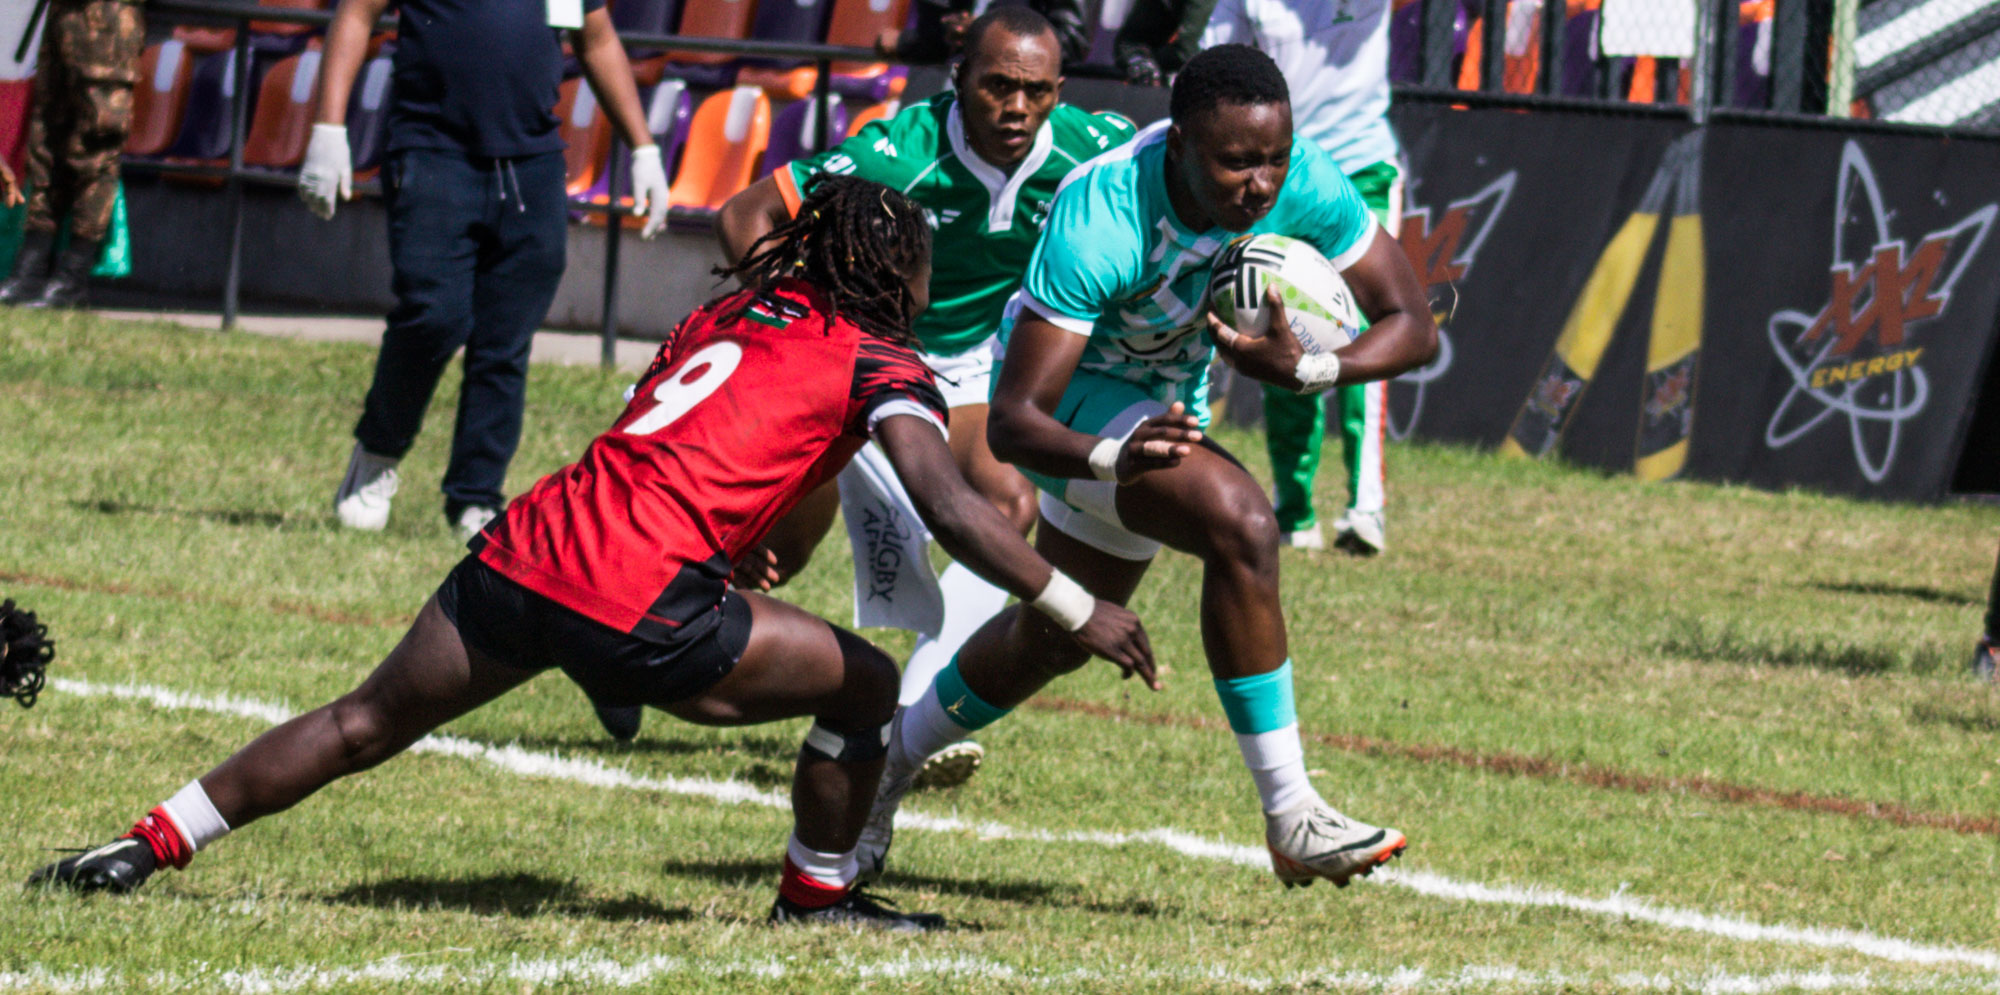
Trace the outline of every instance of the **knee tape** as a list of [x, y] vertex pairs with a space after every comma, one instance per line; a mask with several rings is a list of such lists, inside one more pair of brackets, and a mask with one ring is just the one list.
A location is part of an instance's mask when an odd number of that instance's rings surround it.
[[840, 762], [855, 763], [873, 761], [886, 755], [891, 725], [885, 724], [878, 729], [855, 733], [842, 733], [815, 722], [806, 735], [803, 746], [806, 751], [820, 757]]

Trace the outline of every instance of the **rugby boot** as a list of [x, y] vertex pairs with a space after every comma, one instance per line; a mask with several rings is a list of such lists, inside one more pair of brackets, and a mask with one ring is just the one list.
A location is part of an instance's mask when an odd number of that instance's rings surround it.
[[884, 905], [857, 887], [833, 904], [809, 909], [780, 895], [776, 900], [768, 917], [771, 924], [811, 924], [857, 926], [899, 933], [917, 933], [944, 929], [945, 921], [942, 916], [925, 913], [904, 913]]
[[1367, 557], [1380, 554], [1386, 546], [1385, 525], [1381, 512], [1350, 512], [1335, 522], [1335, 547], [1353, 555]]
[[98, 259], [101, 246], [99, 241], [73, 238], [56, 257], [50, 274], [36, 297], [20, 302], [23, 307], [47, 309], [78, 309], [87, 305], [90, 274]]
[[0, 304], [21, 305], [40, 297], [47, 278], [53, 254], [54, 235], [30, 230], [23, 233], [22, 240], [9, 278], [0, 284]]
[[965, 740], [950, 745], [927, 758], [914, 777], [912, 787], [917, 790], [939, 790], [957, 787], [969, 780], [982, 765], [985, 749], [973, 740]]
[[398, 458], [378, 455], [367, 451], [358, 443], [352, 449], [349, 464], [335, 497], [334, 506], [340, 522], [347, 528], [378, 532], [385, 528], [389, 519], [393, 498], [399, 487]]
[[865, 883], [878, 880], [883, 873], [887, 853], [893, 841], [894, 820], [901, 801], [912, 787], [917, 770], [897, 765], [896, 758], [901, 755], [901, 719], [892, 724], [892, 738], [888, 748], [888, 757], [868, 819], [859, 838], [856, 853], [859, 869], [858, 881]]
[[85, 893], [107, 891], [120, 894], [131, 892], [145, 882], [156, 869], [157, 859], [151, 845], [146, 840], [126, 835], [97, 848], [46, 866], [35, 872], [25, 883], [29, 886], [62, 887]]
[[1326, 878], [1340, 887], [1346, 887], [1354, 877], [1369, 875], [1377, 867], [1399, 855], [1407, 846], [1407, 839], [1398, 830], [1374, 826], [1349, 818], [1315, 797], [1282, 813], [1267, 814], [1267, 843], [1276, 877], [1287, 886], [1308, 886], [1317, 878]]

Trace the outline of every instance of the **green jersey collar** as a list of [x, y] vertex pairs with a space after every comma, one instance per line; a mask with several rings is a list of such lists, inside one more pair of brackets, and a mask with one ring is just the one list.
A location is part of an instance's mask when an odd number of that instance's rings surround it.
[[946, 130], [952, 151], [969, 172], [985, 187], [989, 195], [986, 232], [1003, 232], [1012, 229], [1020, 189], [1046, 162], [1053, 148], [1053, 130], [1047, 119], [1038, 130], [1027, 155], [1010, 176], [981, 158], [967, 143], [959, 103], [954, 99], [948, 112]]

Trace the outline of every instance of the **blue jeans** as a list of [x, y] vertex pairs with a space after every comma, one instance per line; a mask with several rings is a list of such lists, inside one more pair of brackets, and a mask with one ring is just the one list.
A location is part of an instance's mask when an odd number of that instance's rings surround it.
[[531, 337], [546, 315], [565, 266], [567, 216], [564, 157], [559, 151], [514, 159], [476, 158], [455, 150], [405, 149], [391, 154], [383, 171], [396, 308], [391, 313], [355, 438], [370, 453], [399, 458], [412, 447], [435, 387], [456, 349], [465, 348], [464, 373], [449, 464], [442, 483], [448, 515], [469, 504], [500, 508], [506, 470], [520, 438]]

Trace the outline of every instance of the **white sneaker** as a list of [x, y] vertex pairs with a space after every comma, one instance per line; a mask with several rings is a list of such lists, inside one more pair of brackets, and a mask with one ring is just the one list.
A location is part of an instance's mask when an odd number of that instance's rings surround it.
[[1335, 522], [1335, 547], [1357, 556], [1372, 556], [1380, 554], [1384, 550], [1386, 541], [1384, 519], [1381, 512], [1349, 512]]
[[1267, 814], [1267, 843], [1276, 877], [1288, 887], [1309, 885], [1317, 878], [1326, 878], [1343, 888], [1356, 876], [1368, 876], [1376, 867], [1399, 855], [1408, 846], [1406, 837], [1396, 829], [1380, 828], [1347, 817], [1316, 797], [1283, 813]]
[[962, 785], [980, 768], [986, 750], [975, 741], [964, 740], [948, 746], [927, 758], [913, 778], [912, 787], [917, 790], [937, 790], [953, 788]]
[[1306, 529], [1283, 533], [1280, 537], [1280, 545], [1306, 550], [1323, 550], [1325, 546], [1323, 535], [1318, 523]]
[[370, 454], [358, 444], [353, 449], [345, 476], [337, 492], [334, 506], [340, 522], [348, 528], [378, 532], [386, 527], [389, 518], [392, 500], [399, 486], [398, 459]]
[[910, 768], [900, 768], [895, 759], [900, 755], [901, 723], [900, 716], [893, 725], [888, 757], [868, 819], [860, 835], [856, 851], [859, 868], [857, 883], [869, 883], [879, 879], [883, 872], [887, 853], [893, 841], [894, 820], [901, 801], [911, 788], [917, 771]]
[[460, 542], [468, 542], [477, 535], [492, 521], [498, 516], [498, 510], [490, 507], [477, 505], [468, 505], [460, 512], [458, 517], [453, 523], [454, 530]]

